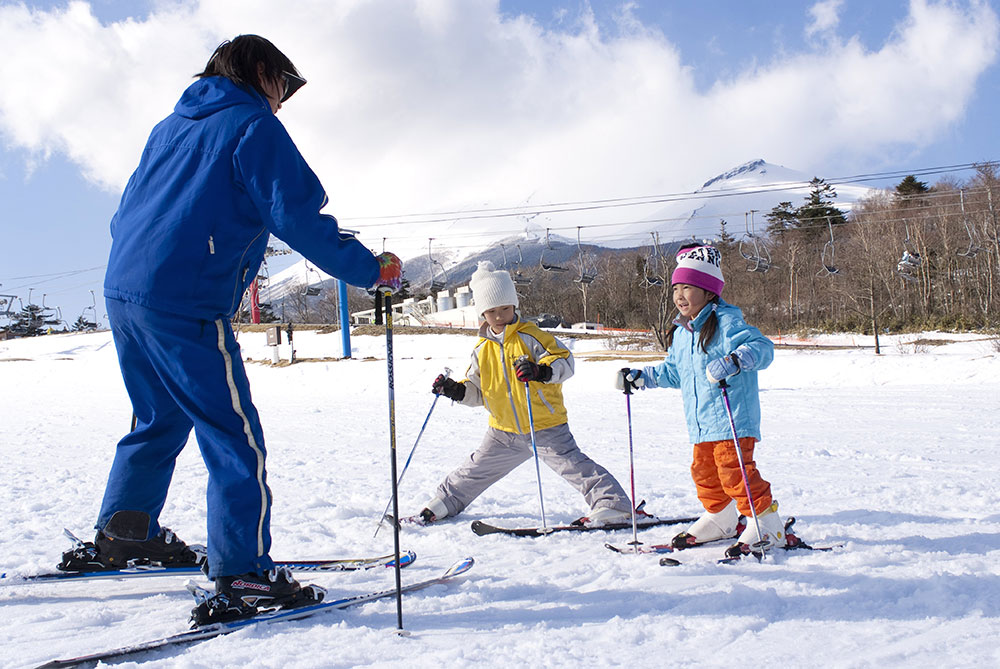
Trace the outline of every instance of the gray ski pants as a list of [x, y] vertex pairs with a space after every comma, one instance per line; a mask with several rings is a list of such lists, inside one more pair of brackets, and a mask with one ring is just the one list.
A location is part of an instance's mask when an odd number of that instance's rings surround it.
[[[490, 486], [533, 456], [530, 434], [522, 435], [489, 428], [479, 448], [460, 466], [449, 474], [436, 490], [436, 496], [443, 500], [450, 516], [457, 515]], [[539, 458], [583, 495], [591, 510], [606, 507], [626, 512], [631, 512], [631, 504], [627, 494], [617, 480], [605, 469], [592, 460], [579, 449], [567, 424], [536, 431], [535, 436]]]

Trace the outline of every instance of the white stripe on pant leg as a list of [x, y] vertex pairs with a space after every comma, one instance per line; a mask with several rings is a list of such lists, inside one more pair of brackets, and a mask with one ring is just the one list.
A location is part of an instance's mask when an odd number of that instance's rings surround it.
[[225, 326], [223, 320], [219, 319], [216, 322], [218, 334], [218, 347], [224, 358], [227, 379], [233, 408], [243, 421], [244, 432], [247, 437], [248, 444], [256, 454], [257, 462], [256, 478], [261, 490], [261, 510], [257, 529], [258, 557], [264, 556], [263, 526], [267, 511], [267, 494], [264, 479], [264, 455], [256, 441], [251, 429], [250, 422], [242, 408], [233, 373], [232, 359], [225, 347]]

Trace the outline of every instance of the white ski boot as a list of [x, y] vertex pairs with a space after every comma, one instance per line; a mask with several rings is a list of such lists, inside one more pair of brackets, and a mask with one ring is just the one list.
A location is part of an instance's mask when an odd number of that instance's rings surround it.
[[737, 536], [740, 525], [740, 518], [735, 500], [731, 500], [729, 504], [721, 511], [716, 513], [706, 512], [685, 531], [678, 534], [672, 539], [671, 544], [675, 550], [680, 550], [704, 543]]

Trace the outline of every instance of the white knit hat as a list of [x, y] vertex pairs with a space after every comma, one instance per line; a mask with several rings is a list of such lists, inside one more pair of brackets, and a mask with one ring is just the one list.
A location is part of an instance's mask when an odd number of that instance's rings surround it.
[[480, 314], [492, 308], [509, 305], [518, 306], [519, 301], [513, 280], [508, 272], [503, 270], [495, 270], [494, 264], [489, 261], [480, 261], [477, 269], [472, 275], [469, 284], [472, 290], [474, 302]]

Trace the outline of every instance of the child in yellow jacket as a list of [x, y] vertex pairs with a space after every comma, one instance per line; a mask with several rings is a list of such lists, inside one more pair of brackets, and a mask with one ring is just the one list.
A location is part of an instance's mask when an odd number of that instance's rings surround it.
[[459, 514], [486, 489], [532, 456], [527, 395], [530, 395], [535, 441], [539, 457], [583, 495], [591, 510], [580, 522], [595, 526], [631, 522], [631, 503], [625, 491], [614, 477], [580, 450], [570, 430], [562, 393], [562, 383], [575, 372], [572, 354], [558, 339], [531, 323], [521, 321], [516, 310], [519, 302], [514, 284], [508, 272], [494, 269], [493, 263], [482, 261], [470, 281], [474, 301], [485, 320], [464, 381], [456, 381], [441, 375], [434, 380], [432, 390], [466, 406], [484, 406], [489, 413], [489, 427], [481, 445], [465, 462], [447, 476], [420, 514], [424, 523]]

